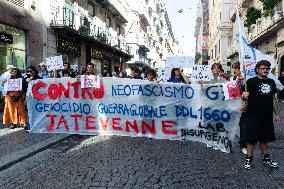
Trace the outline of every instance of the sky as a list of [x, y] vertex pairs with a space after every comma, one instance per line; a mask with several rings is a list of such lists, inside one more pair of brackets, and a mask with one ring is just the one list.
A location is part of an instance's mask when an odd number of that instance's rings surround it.
[[[199, 0], [164, 0], [169, 17], [172, 27], [175, 38], [180, 42], [180, 46], [186, 55], [194, 56], [195, 54], [195, 44], [196, 42], [194, 36], [195, 28], [196, 16], [196, 12], [197, 4]], [[181, 13], [178, 12], [180, 11]]]

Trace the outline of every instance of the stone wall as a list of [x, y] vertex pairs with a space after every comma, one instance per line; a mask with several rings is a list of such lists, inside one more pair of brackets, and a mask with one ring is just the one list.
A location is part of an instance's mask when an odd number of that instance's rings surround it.
[[11, 3], [7, 1], [1, 0], [0, 3], [0, 8], [1, 12], [0, 17], [0, 22], [3, 24], [9, 25], [16, 28], [24, 30], [26, 34], [26, 47], [27, 61], [27, 65], [35, 65], [42, 61], [42, 49], [43, 45], [42, 38], [42, 33], [41, 14], [40, 1], [35, 1], [35, 9], [33, 9], [28, 5], [24, 8], [18, 6]]

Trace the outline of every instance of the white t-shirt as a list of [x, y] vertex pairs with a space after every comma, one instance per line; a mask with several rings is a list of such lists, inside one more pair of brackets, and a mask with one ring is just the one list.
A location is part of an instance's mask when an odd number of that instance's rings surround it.
[[0, 76], [1, 80], [0, 78], [1, 83], [1, 87], [2, 95], [5, 96], [6, 96], [7, 91], [4, 91], [4, 87], [2, 85], [2, 81], [5, 80], [12, 78], [11, 77], [11, 73], [7, 71]]

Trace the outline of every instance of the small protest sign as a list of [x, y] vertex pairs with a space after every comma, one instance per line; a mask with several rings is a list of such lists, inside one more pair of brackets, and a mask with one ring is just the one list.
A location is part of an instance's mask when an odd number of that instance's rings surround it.
[[100, 78], [101, 80], [100, 76], [92, 75], [82, 75], [80, 76], [81, 82], [81, 88], [100, 88]]
[[232, 80], [230, 81], [229, 81], [223, 84], [223, 88], [225, 99], [225, 100], [232, 99], [240, 98], [241, 96], [240, 87], [237, 80]]
[[192, 74], [191, 78], [192, 82], [204, 81], [208, 81], [212, 80], [211, 66], [209, 65], [195, 65], [193, 68]]
[[195, 62], [194, 63], [194, 58], [190, 56], [169, 56], [171, 57], [167, 57], [166, 60], [165, 67], [170, 68], [179, 68], [181, 67], [186, 68], [190, 68], [194, 66]]
[[192, 72], [192, 68], [184, 68], [182, 69], [184, 74], [189, 78], [191, 77]]
[[158, 80], [161, 81], [165, 82], [170, 79], [171, 75], [171, 72], [172, 68], [164, 68], [160, 67], [159, 69], [158, 67], [158, 73], [157, 71], [158, 76]]
[[57, 56], [46, 58], [45, 57], [47, 68], [47, 70], [50, 71], [54, 70], [63, 69], [63, 62], [62, 55], [58, 56]]
[[22, 89], [22, 79], [20, 78], [18, 79], [8, 79], [4, 86], [4, 90], [7, 91], [21, 91]]

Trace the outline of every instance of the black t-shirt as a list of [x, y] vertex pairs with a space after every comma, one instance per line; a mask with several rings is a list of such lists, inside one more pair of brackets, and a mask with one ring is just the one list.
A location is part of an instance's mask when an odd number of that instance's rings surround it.
[[247, 88], [249, 93], [248, 106], [248, 114], [250, 115], [266, 117], [270, 117], [273, 116], [273, 95], [277, 92], [276, 90], [276, 86], [275, 81], [269, 78], [265, 79], [261, 79], [257, 77], [255, 77], [247, 80]]

